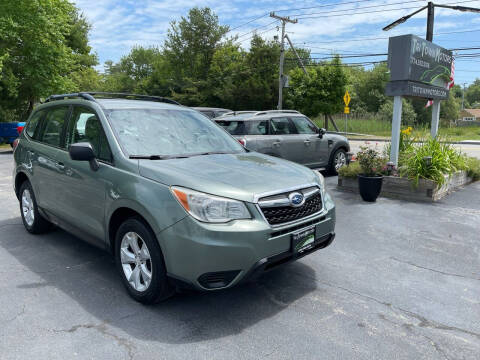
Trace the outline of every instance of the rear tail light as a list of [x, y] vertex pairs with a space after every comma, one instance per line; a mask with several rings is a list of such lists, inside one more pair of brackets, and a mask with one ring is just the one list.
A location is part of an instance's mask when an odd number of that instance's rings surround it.
[[14, 140], [12, 144], [12, 149], [15, 150], [19, 142], [19, 139], [18, 138]]
[[24, 128], [24, 126], [17, 126], [17, 131], [19, 135], [20, 135]]
[[246, 143], [246, 139], [242, 138], [243, 139], [238, 139], [238, 142], [245, 147], [247, 142]]

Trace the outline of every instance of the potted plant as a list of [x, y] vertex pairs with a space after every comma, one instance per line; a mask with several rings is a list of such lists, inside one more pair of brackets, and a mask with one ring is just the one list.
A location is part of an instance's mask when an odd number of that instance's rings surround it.
[[376, 148], [370, 148], [364, 145], [357, 154], [357, 160], [361, 168], [361, 172], [358, 176], [359, 191], [363, 200], [369, 202], [375, 202], [381, 191], [383, 179], [381, 172], [382, 160]]

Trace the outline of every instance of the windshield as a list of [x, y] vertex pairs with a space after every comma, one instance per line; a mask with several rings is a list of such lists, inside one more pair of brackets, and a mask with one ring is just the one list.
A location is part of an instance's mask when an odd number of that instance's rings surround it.
[[174, 156], [191, 155], [207, 153], [234, 153], [245, 152], [244, 148], [234, 139], [214, 123], [204, 116], [196, 112], [187, 110], [147, 109], [123, 109], [121, 110], [112, 110], [109, 114], [110, 121], [124, 150], [130, 155], [153, 155]]

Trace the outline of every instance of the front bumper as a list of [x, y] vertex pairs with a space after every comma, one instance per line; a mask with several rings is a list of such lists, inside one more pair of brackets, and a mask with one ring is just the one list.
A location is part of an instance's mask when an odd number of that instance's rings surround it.
[[[283, 263], [291, 261], [329, 245], [334, 240], [335, 216], [335, 206], [328, 194], [325, 198], [325, 208], [323, 212], [288, 225], [272, 227], [265, 221], [252, 204], [250, 209], [254, 219], [233, 221], [225, 224], [214, 224], [202, 223], [188, 216], [170, 227], [157, 234], [164, 256], [168, 275], [178, 283], [202, 290], [211, 290], [232, 287], [244, 279], [252, 277]], [[294, 231], [314, 225], [317, 240], [313, 248], [299, 255], [291, 252], [291, 236]]]

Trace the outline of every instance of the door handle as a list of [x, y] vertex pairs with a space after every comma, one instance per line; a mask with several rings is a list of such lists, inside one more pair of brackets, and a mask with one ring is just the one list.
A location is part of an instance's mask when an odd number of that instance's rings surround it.
[[307, 146], [311, 145], [310, 144], [310, 139], [309, 141], [308, 139], [304, 141], [304, 144]]
[[64, 170], [65, 167], [63, 163], [59, 162], [57, 162], [56, 167], [60, 170]]
[[274, 141], [273, 146], [279, 147], [277, 146], [280, 146], [281, 143], [278, 141], [279, 142], [275, 142]]

